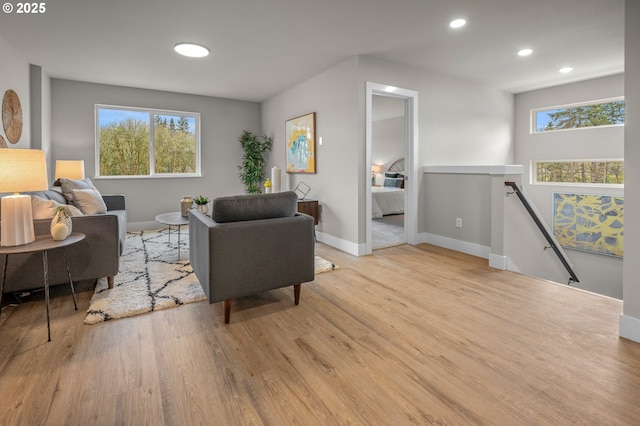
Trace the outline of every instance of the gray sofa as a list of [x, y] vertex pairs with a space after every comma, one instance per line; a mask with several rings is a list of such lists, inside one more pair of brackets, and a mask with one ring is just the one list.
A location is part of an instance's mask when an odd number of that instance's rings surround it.
[[196, 210], [189, 210], [189, 244], [191, 265], [210, 303], [224, 301], [225, 323], [229, 322], [232, 299], [287, 286], [294, 286], [294, 301], [298, 305], [300, 293], [300, 284], [314, 280], [314, 260], [315, 254], [314, 221], [311, 216], [297, 213], [297, 196], [293, 191], [273, 194], [244, 195], [216, 198], [212, 204], [212, 216], [207, 216]]
[[[127, 216], [125, 206], [125, 199], [123, 195], [102, 195], [108, 210], [107, 214], [100, 214], [72, 217], [72, 231], [83, 233], [87, 236], [83, 241], [66, 248], [72, 280], [76, 281], [83, 280], [91, 280], [103, 277], [108, 277], [109, 286], [113, 287], [113, 278], [119, 271], [119, 258], [123, 250], [126, 233]], [[43, 287], [43, 270], [42, 255], [38, 253], [9, 255], [4, 293], [11, 293]], [[51, 285], [69, 283], [62, 250], [53, 250], [48, 255], [48, 274]], [[54, 200], [61, 204], [67, 204], [67, 201], [61, 192], [50, 188], [50, 190], [28, 193], [49, 200]], [[34, 220], [35, 235], [50, 234], [51, 219]], [[0, 271], [5, 267], [5, 257], [0, 255]]]

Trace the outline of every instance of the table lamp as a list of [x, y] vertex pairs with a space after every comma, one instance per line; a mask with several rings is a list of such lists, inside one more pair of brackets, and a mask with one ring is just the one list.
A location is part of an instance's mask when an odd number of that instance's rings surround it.
[[30, 195], [20, 195], [19, 192], [47, 190], [48, 184], [45, 151], [30, 149], [18, 149], [2, 148], [0, 152], [0, 193], [13, 193], [15, 194], [2, 197], [0, 207], [1, 211], [0, 220], [0, 246], [10, 247], [27, 244], [35, 240], [31, 199]]
[[60, 178], [65, 178], [77, 180], [85, 178], [84, 167], [84, 160], [56, 160], [55, 176], [55, 180], [58, 180]]

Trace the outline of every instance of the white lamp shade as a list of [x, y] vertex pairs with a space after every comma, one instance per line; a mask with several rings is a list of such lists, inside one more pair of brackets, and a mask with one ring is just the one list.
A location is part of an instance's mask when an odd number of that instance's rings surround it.
[[31, 191], [40, 191], [48, 189], [48, 183], [45, 152], [41, 150], [27, 149], [14, 149], [4, 148], [0, 150], [0, 193], [15, 193]]
[[31, 196], [25, 195], [19, 195], [18, 192], [47, 190], [48, 186], [45, 152], [41, 150], [0, 148], [0, 193], [14, 193], [14, 195], [4, 196], [1, 201], [0, 232], [0, 246], [14, 246], [27, 244], [35, 240], [32, 212]]
[[84, 160], [56, 160], [55, 176], [55, 180], [60, 178], [77, 179], [85, 179], [84, 166]]

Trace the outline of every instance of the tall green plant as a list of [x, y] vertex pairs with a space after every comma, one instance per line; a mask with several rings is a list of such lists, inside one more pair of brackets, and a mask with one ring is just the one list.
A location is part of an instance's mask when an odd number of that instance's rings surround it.
[[238, 167], [240, 171], [240, 178], [245, 187], [245, 191], [249, 194], [256, 194], [261, 193], [261, 185], [264, 178], [265, 171], [264, 170], [265, 162], [264, 153], [271, 150], [273, 139], [264, 135], [259, 137], [248, 131], [243, 131], [242, 135], [238, 139], [244, 152], [242, 164]]

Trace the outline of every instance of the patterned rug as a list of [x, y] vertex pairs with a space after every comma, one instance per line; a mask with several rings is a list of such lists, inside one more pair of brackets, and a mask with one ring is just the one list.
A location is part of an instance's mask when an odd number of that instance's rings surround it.
[[[120, 260], [120, 272], [114, 277], [114, 289], [108, 289], [106, 277], [99, 279], [84, 322], [86, 324], [93, 324], [113, 319], [128, 317], [205, 300], [206, 297], [189, 263], [188, 235], [183, 228], [180, 243], [180, 260], [178, 260], [178, 245], [175, 230], [171, 233], [170, 240], [166, 229], [128, 232], [124, 252]], [[316, 274], [337, 269], [336, 265], [316, 255], [315, 268]]]

